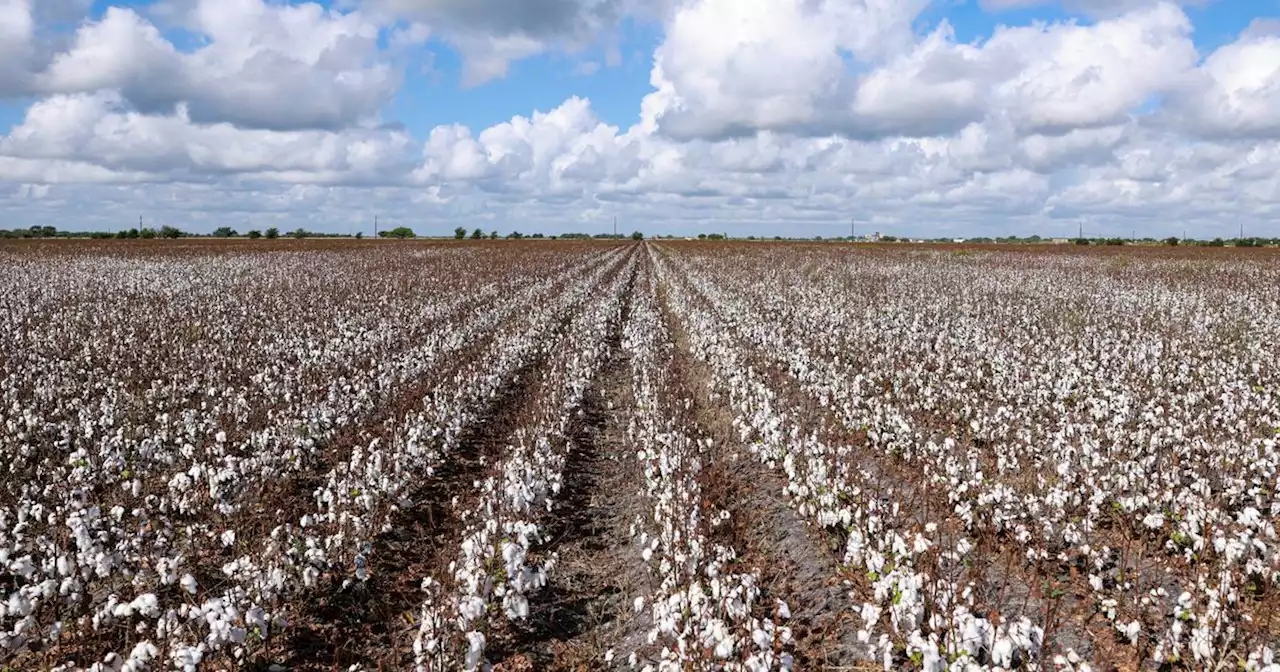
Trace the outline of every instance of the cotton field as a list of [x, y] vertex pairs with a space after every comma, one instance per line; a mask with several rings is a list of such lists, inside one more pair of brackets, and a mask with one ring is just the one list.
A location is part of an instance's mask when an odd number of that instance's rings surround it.
[[1280, 257], [1268, 251], [730, 243], [545, 241], [423, 242], [11, 242], [0, 250], [0, 668], [18, 670], [1013, 670], [1280, 670]]

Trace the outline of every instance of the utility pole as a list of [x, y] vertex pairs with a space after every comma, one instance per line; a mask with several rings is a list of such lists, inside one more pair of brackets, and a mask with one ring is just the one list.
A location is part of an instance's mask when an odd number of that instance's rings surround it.
[[618, 235], [617, 222], [617, 218], [616, 214], [613, 218], [613, 234], [616, 239]]
[[856, 218], [851, 218], [851, 236], [850, 241], [855, 243], [856, 239]]
[[378, 215], [375, 214], [374, 229], [374, 238], [378, 238]]
[[1078, 224], [1079, 228], [1078, 239], [1082, 239], [1084, 238], [1083, 233], [1083, 220], [1080, 220]]

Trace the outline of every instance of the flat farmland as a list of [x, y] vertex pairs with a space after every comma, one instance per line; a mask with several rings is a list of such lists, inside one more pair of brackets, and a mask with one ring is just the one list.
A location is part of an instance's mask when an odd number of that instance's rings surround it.
[[0, 245], [0, 667], [18, 670], [843, 670], [1280, 670], [1280, 447], [1280, 255], [1273, 250], [560, 241], [182, 241], [16, 242]]

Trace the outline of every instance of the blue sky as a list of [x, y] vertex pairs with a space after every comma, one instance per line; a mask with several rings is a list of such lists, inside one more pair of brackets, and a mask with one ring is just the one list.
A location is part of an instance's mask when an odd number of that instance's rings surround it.
[[[433, 40], [413, 54], [404, 71], [404, 86], [384, 110], [386, 121], [402, 123], [409, 131], [422, 138], [436, 125], [460, 123], [477, 131], [535, 109], [550, 110], [572, 95], [587, 97], [602, 120], [625, 128], [637, 121], [639, 100], [651, 90], [649, 79], [653, 50], [662, 40], [661, 26], [654, 22], [628, 19], [619, 28], [618, 50], [623, 60], [618, 67], [605, 67], [606, 50], [599, 46], [574, 54], [542, 54], [512, 64], [509, 76], [470, 87], [461, 85], [462, 56], [444, 40]], [[1090, 16], [1069, 11], [1057, 3], [987, 12], [975, 0], [945, 0], [930, 4], [916, 21], [917, 31], [928, 32], [944, 20], [952, 24], [958, 42], [982, 41], [999, 26], [1074, 20], [1088, 25]], [[1235, 38], [1269, 7], [1277, 15], [1275, 1], [1220, 0], [1202, 5], [1190, 5], [1185, 10], [1195, 23], [1194, 42], [1205, 53]], [[0, 100], [0, 129], [18, 124], [31, 99]], [[145, 9], [156, 0], [94, 0], [86, 19], [96, 20], [111, 6]], [[191, 39], [183, 31], [169, 26], [164, 33], [177, 44], [191, 48]], [[602, 66], [589, 75], [579, 68], [586, 60]], [[321, 0], [315, 4], [332, 7], [332, 0]]]
[[[442, 229], [473, 221], [524, 231], [591, 229], [617, 216], [678, 233], [725, 226], [763, 234], [832, 232], [854, 213], [887, 231], [910, 235], [974, 235], [1090, 228], [1109, 230], [1229, 232], [1237, 219], [1270, 227], [1280, 208], [1280, 26], [1277, 0], [934, 0], [471, 0], [320, 0], [321, 14], [304, 0], [8, 0], [33, 17], [35, 29], [0, 26], [19, 36], [0, 48], [0, 214], [20, 223], [68, 216], [84, 227], [109, 227], [137, 210], [198, 229], [226, 210], [254, 219], [340, 230], [361, 226], [374, 204], [392, 220], [420, 219]], [[413, 24], [431, 35], [405, 48], [393, 36]], [[484, 72], [482, 83], [468, 85], [467, 73]], [[952, 35], [934, 34], [945, 21]]]

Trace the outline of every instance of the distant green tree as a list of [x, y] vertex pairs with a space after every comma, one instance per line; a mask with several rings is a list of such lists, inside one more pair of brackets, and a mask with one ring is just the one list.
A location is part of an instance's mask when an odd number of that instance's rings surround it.
[[235, 230], [226, 226], [217, 228], [213, 233], [213, 237], [228, 238], [237, 236], [238, 234]]
[[277, 239], [279, 235], [279, 230], [275, 227], [271, 227], [266, 230], [265, 235], [266, 239]]
[[128, 230], [122, 230], [118, 232], [113, 236], [117, 239], [128, 239]]
[[177, 239], [183, 235], [179, 229], [166, 225], [165, 225], [160, 228], [159, 237], [167, 239]]
[[1206, 246], [1213, 247], [1225, 247], [1225, 242], [1222, 238], [1218, 237], [1213, 239], [1206, 244]]
[[644, 239], [644, 234], [638, 231], [634, 231], [631, 235], [631, 239], [638, 241]]
[[248, 231], [247, 235], [249, 239], [258, 239], [262, 237], [261, 231], [255, 230]]
[[311, 234], [303, 228], [299, 227], [299, 228], [289, 234], [294, 238], [297, 239], [303, 239], [308, 237]]
[[471, 233], [471, 238], [476, 240], [485, 238], [484, 234], [482, 230], [477, 228]]
[[495, 230], [490, 232], [489, 238], [495, 240], [498, 238], [498, 232]]
[[513, 239], [518, 240], [524, 237], [519, 231], [513, 231], [505, 237], [508, 239]]
[[135, 228], [128, 229], [127, 238], [131, 239], [135, 239], [139, 238], [139, 231]]
[[355, 239], [359, 240], [363, 239], [363, 232], [357, 232], [355, 235]]
[[406, 239], [416, 237], [415, 233], [411, 228], [402, 226], [391, 230], [379, 232], [379, 237], [386, 238]]
[[153, 239], [157, 237], [157, 234], [155, 230], [150, 228], [143, 228], [140, 232], [140, 237], [143, 239]]
[[464, 239], [468, 233], [464, 227], [457, 227], [454, 231], [454, 237], [459, 240]]
[[1176, 237], [1170, 237], [1164, 240], [1164, 244], [1168, 246], [1175, 246], [1179, 245], [1180, 240]]

